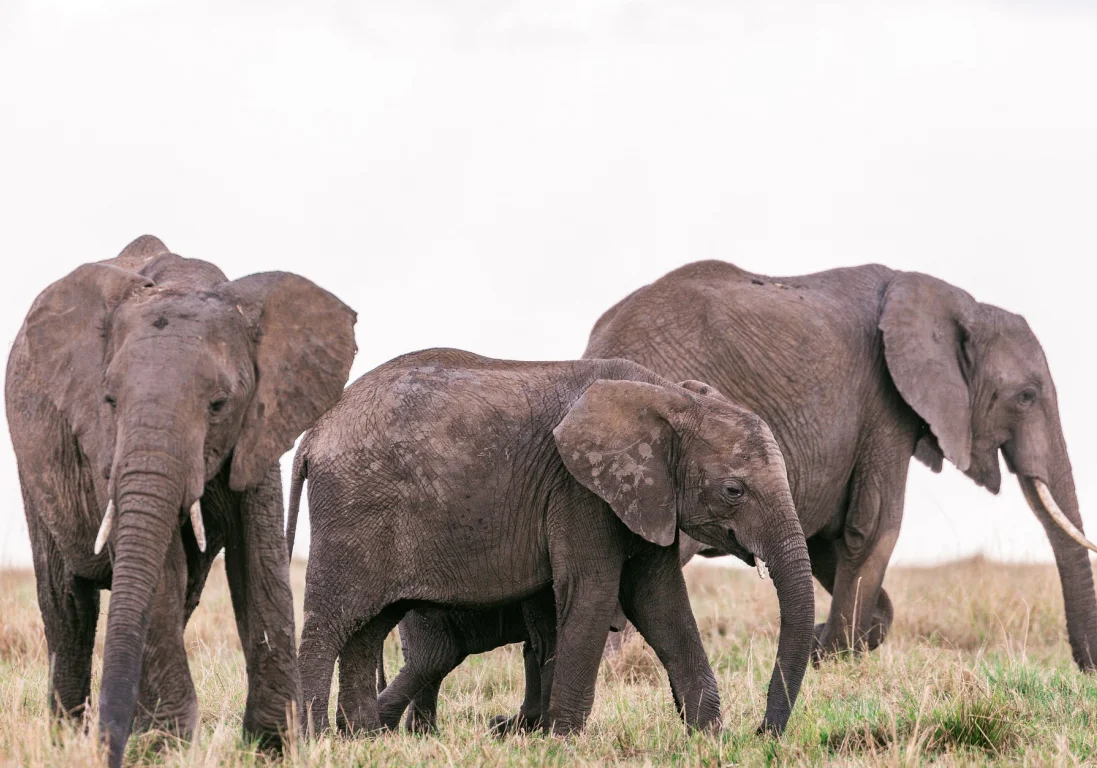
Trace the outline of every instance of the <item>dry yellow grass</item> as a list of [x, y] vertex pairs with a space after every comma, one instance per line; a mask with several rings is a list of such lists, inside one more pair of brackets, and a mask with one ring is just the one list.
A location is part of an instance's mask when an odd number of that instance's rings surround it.
[[[777, 608], [772, 586], [750, 572], [691, 567], [687, 572], [698, 622], [720, 684], [725, 726], [721, 736], [689, 735], [673, 711], [663, 671], [640, 640], [629, 642], [620, 656], [604, 664], [593, 716], [585, 733], [569, 740], [536, 735], [497, 740], [485, 733], [489, 717], [518, 707], [522, 682], [521, 653], [514, 647], [471, 659], [449, 678], [442, 695], [441, 732], [436, 738], [393, 734], [374, 739], [329, 738], [290, 746], [286, 765], [527, 765], [766, 764], [907, 765], [929, 760], [942, 765], [1097, 763], [1097, 678], [1077, 672], [1070, 658], [1056, 573], [1052, 566], [1008, 566], [977, 559], [931, 569], [892, 569], [886, 582], [896, 607], [896, 622], [887, 644], [871, 655], [839, 659], [809, 672], [787, 733], [781, 741], [755, 737], [776, 643]], [[48, 662], [31, 574], [24, 572], [0, 572], [0, 756], [6, 765], [74, 767], [99, 764], [100, 750], [80, 727], [52, 725], [46, 715], [45, 696]], [[132, 739], [129, 761], [167, 765], [265, 765], [273, 762], [238, 736], [245, 695], [243, 666], [223, 573], [214, 573], [186, 635], [192, 669], [199, 695], [202, 728], [195, 743], [156, 746], [149, 736]], [[386, 653], [390, 676], [400, 664], [395, 636]], [[302, 595], [303, 566], [294, 564], [295, 595]], [[820, 592], [817, 609], [824, 615], [828, 599]], [[94, 661], [97, 680], [102, 639]]]

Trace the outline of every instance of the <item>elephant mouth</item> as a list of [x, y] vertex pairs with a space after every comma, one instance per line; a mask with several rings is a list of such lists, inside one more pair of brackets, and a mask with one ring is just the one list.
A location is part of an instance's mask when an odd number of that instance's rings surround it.
[[697, 554], [706, 557], [713, 557], [723, 555], [732, 555], [738, 558], [750, 566], [756, 566], [756, 556], [740, 543], [733, 530], [728, 530], [728, 545], [723, 553], [714, 548], [707, 547]]

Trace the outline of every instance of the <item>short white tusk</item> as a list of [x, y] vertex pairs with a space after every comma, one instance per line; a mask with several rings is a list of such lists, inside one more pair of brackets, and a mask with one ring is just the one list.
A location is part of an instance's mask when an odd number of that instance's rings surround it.
[[108, 503], [94, 546], [94, 554], [97, 555], [101, 553], [108, 540], [113, 527], [115, 512], [115, 505], [112, 498]]
[[204, 553], [206, 549], [206, 535], [205, 533], [200, 500], [195, 500], [190, 509], [190, 518], [194, 534], [199, 550]]
[[759, 578], [764, 579], [769, 578], [770, 575], [766, 563], [761, 558], [756, 556], [755, 558], [756, 564], [756, 568]]
[[1033, 478], [1033, 482], [1040, 501], [1050, 517], [1061, 529], [1077, 543], [1097, 553], [1097, 546], [1088, 539], [1066, 516], [1059, 507], [1047, 485], [1041, 480]]

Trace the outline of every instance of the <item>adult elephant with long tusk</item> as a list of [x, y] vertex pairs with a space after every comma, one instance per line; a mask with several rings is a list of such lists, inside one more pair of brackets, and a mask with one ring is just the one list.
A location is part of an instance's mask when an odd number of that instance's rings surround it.
[[51, 661], [49, 704], [57, 716], [81, 716], [88, 698], [100, 589], [111, 588], [98, 716], [111, 765], [119, 766], [132, 725], [155, 727], [189, 736], [197, 723], [197, 703], [183, 644], [183, 629], [198, 600], [213, 558], [222, 548], [248, 676], [244, 731], [274, 745], [296, 718], [286, 716], [301, 702], [278, 459], [341, 394], [354, 354], [354, 313], [335, 297], [298, 275], [271, 272], [229, 281], [215, 265], [174, 255], [158, 240], [145, 235], [113, 259], [84, 265], [47, 288], [35, 301], [12, 347], [7, 369], [6, 404], [33, 551], [38, 595]]
[[1050, 539], [1060, 573], [1070, 642], [1076, 664], [1088, 671], [1097, 662], [1097, 607], [1088, 551], [1096, 549], [1084, 534], [1054, 386], [1041, 346], [1022, 316], [976, 301], [966, 292], [933, 277], [870, 265], [785, 279], [753, 274], [725, 262], [709, 261], [687, 265], [634, 292], [606, 312], [594, 327], [584, 357], [627, 357], [671, 379], [703, 379], [765, 419], [782, 450], [816, 578], [834, 596], [827, 622], [816, 627], [817, 653], [875, 647], [886, 637], [894, 611], [881, 584], [900, 526], [909, 461], [912, 454], [938, 472], [945, 458], [983, 487], [997, 494], [1001, 483], [999, 451]]

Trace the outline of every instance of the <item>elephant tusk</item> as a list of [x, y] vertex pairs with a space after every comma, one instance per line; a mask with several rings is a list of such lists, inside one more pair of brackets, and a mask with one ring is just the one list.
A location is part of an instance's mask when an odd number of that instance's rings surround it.
[[95, 542], [93, 551], [95, 555], [99, 555], [102, 551], [108, 540], [113, 527], [115, 512], [115, 505], [112, 498], [109, 502]]
[[1097, 546], [1088, 539], [1064, 514], [1056, 502], [1053, 495], [1048, 487], [1041, 479], [1032, 478], [1039, 499], [1047, 513], [1060, 528], [1077, 543], [1097, 553]]
[[759, 578], [764, 579], [769, 578], [770, 575], [766, 563], [761, 558], [756, 556], [755, 558], [756, 564], [756, 568]]
[[199, 550], [204, 553], [206, 550], [206, 535], [205, 533], [200, 500], [195, 500], [190, 509], [190, 518], [194, 534]]

